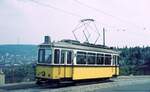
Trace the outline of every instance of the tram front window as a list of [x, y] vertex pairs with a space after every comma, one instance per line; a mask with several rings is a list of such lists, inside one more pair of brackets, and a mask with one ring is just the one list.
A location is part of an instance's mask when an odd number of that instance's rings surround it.
[[52, 53], [51, 49], [40, 49], [38, 53], [38, 63], [51, 63], [52, 59]]

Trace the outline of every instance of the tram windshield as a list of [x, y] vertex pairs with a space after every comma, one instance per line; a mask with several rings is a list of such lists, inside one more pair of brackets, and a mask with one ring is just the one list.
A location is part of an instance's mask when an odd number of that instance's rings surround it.
[[38, 63], [51, 63], [52, 61], [52, 50], [50, 49], [39, 49], [38, 56]]

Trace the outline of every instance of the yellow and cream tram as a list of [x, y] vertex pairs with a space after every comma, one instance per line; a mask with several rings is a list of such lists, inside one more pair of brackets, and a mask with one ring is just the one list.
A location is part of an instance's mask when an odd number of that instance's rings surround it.
[[38, 62], [36, 66], [36, 75], [37, 83], [39, 83], [42, 81], [50, 81], [69, 80], [75, 81], [78, 80], [97, 79], [110, 78], [119, 75], [119, 68], [118, 61], [119, 53], [118, 51], [111, 48], [105, 47], [101, 45], [97, 45], [86, 43], [81, 43], [77, 41], [71, 40], [64, 40], [56, 42], [50, 42], [48, 37], [47, 35], [44, 43], [39, 45], [38, 58]]

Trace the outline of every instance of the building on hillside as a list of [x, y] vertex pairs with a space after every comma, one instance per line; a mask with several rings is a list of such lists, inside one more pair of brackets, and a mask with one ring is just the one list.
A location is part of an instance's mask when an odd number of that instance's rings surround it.
[[1, 67], [0, 70], [0, 85], [6, 84], [5, 83], [5, 74], [3, 73]]

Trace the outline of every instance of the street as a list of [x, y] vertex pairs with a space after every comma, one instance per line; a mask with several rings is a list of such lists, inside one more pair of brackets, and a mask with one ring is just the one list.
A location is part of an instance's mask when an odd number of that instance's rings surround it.
[[121, 77], [111, 79], [110, 81], [94, 83], [92, 84], [88, 83], [84, 85], [73, 85], [62, 87], [53, 87], [47, 86], [49, 87], [42, 86], [44, 87], [38, 86], [36, 86], [34, 82], [30, 83], [23, 83], [7, 85], [2, 87], [0, 87], [0, 92], [150, 92], [150, 76], [119, 76]]
[[109, 88], [101, 89], [94, 91], [97, 92], [150, 92], [150, 80], [148, 83], [134, 84], [130, 85], [120, 86]]

